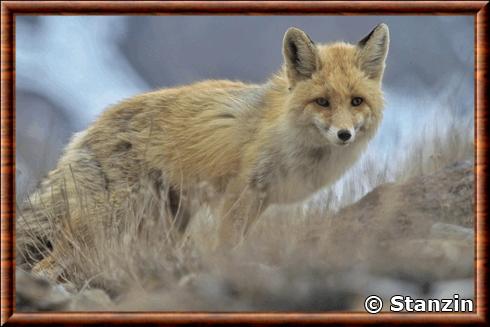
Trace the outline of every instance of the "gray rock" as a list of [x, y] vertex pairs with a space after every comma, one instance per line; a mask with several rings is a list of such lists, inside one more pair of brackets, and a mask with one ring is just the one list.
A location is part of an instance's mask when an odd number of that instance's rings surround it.
[[[39, 276], [35, 276], [17, 268], [16, 273], [16, 311], [23, 312], [48, 311], [68, 311], [72, 310], [93, 311], [109, 310], [113, 308], [113, 304], [110, 298], [104, 291], [97, 289], [84, 289], [80, 291], [74, 291], [70, 284], [67, 288], [62, 284], [56, 284]], [[70, 293], [67, 289], [71, 289]]]
[[67, 309], [71, 300], [70, 295], [62, 286], [53, 284], [47, 280], [37, 277], [35, 277], [24, 271], [17, 269], [16, 272], [16, 311], [24, 312], [41, 311], [62, 311]]
[[474, 230], [470, 228], [463, 227], [458, 225], [442, 223], [436, 223], [431, 227], [430, 234], [430, 238], [453, 239], [466, 240], [473, 243], [474, 239]]

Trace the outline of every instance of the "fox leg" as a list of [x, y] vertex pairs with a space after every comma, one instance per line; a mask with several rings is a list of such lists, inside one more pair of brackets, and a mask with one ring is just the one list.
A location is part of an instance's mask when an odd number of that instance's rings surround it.
[[265, 209], [267, 205], [267, 197], [264, 193], [252, 188], [250, 185], [244, 184], [247, 186], [241, 188], [233, 185], [227, 189], [224, 201], [220, 213], [221, 222], [219, 227], [217, 243], [215, 247], [225, 248], [235, 246], [244, 239], [251, 228]]
[[184, 233], [190, 221], [191, 217], [191, 211], [189, 207], [189, 201], [185, 195], [179, 192], [175, 188], [171, 188], [168, 192], [168, 204], [171, 216], [174, 221], [173, 223], [176, 229], [180, 234]]

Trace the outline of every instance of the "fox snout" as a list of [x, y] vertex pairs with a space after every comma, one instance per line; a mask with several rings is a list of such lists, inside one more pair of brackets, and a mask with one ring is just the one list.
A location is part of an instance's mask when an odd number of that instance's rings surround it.
[[350, 131], [346, 129], [342, 129], [338, 131], [337, 135], [340, 140], [346, 142], [350, 139], [351, 139], [352, 135]]
[[321, 125], [317, 123], [317, 127], [330, 144], [341, 146], [347, 145], [355, 141], [356, 135], [356, 131], [354, 128], [350, 128], [344, 127], [340, 128], [330, 125], [331, 126], [326, 126], [322, 124]]
[[354, 129], [352, 128], [338, 128], [331, 126], [327, 135], [329, 142], [335, 145], [347, 145], [353, 142], [354, 142], [356, 134]]

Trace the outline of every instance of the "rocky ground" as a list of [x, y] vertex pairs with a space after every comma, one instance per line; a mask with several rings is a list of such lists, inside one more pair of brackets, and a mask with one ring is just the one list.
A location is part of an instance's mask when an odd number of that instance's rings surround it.
[[[285, 236], [285, 227], [291, 234], [295, 225], [274, 228], [275, 224], [265, 223], [260, 225], [249, 241], [233, 252], [219, 255], [204, 254], [198, 250], [189, 252], [196, 264], [189, 265], [187, 259], [174, 261], [174, 265], [185, 265], [182, 269], [173, 270], [168, 267], [156, 269], [152, 266], [139, 267], [137, 279], [128, 286], [115, 291], [109, 287], [95, 286], [88, 279], [85, 284], [56, 283], [34, 277], [18, 268], [16, 275], [17, 311], [111, 310], [234, 311], [300, 311], [363, 310], [363, 301], [366, 296], [375, 294], [387, 299], [396, 294], [409, 295], [416, 298], [452, 298], [452, 294], [459, 294], [461, 298], [474, 298], [474, 176], [473, 163], [459, 162], [434, 173], [411, 178], [403, 182], [380, 185], [355, 203], [342, 209], [332, 217], [311, 220], [292, 237]], [[275, 238], [282, 240], [272, 244], [262, 240]]]

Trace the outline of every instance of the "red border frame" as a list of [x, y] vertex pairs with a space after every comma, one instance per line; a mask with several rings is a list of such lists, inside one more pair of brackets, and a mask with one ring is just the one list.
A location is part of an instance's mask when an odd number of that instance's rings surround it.
[[[487, 184], [487, 160], [488, 140], [486, 129], [488, 125], [487, 112], [488, 74], [488, 1], [316, 1], [169, 1], [165, 2], [147, 1], [37, 1], [3, 1], [1, 5], [1, 216], [1, 324], [7, 323], [16, 325], [39, 324], [68, 324], [73, 325], [103, 323], [135, 325], [145, 323], [158, 324], [207, 323], [299, 324], [338, 323], [395, 323], [408, 324], [423, 323], [458, 324], [462, 323], [483, 324], [488, 322], [486, 286], [487, 270], [487, 205], [484, 191]], [[147, 15], [151, 14], [166, 15], [184, 14], [203, 15], [269, 15], [312, 14], [361, 15], [372, 14], [406, 15], [410, 14], [425, 15], [473, 15], [475, 19], [475, 118], [476, 230], [477, 239], [476, 250], [476, 314], [401, 314], [383, 313], [376, 315], [364, 313], [225, 313], [158, 313], [154, 312], [122, 313], [15, 313], [14, 277], [15, 261], [13, 245], [14, 241], [15, 189], [15, 16], [24, 14], [35, 15], [82, 15], [128, 15]]]

